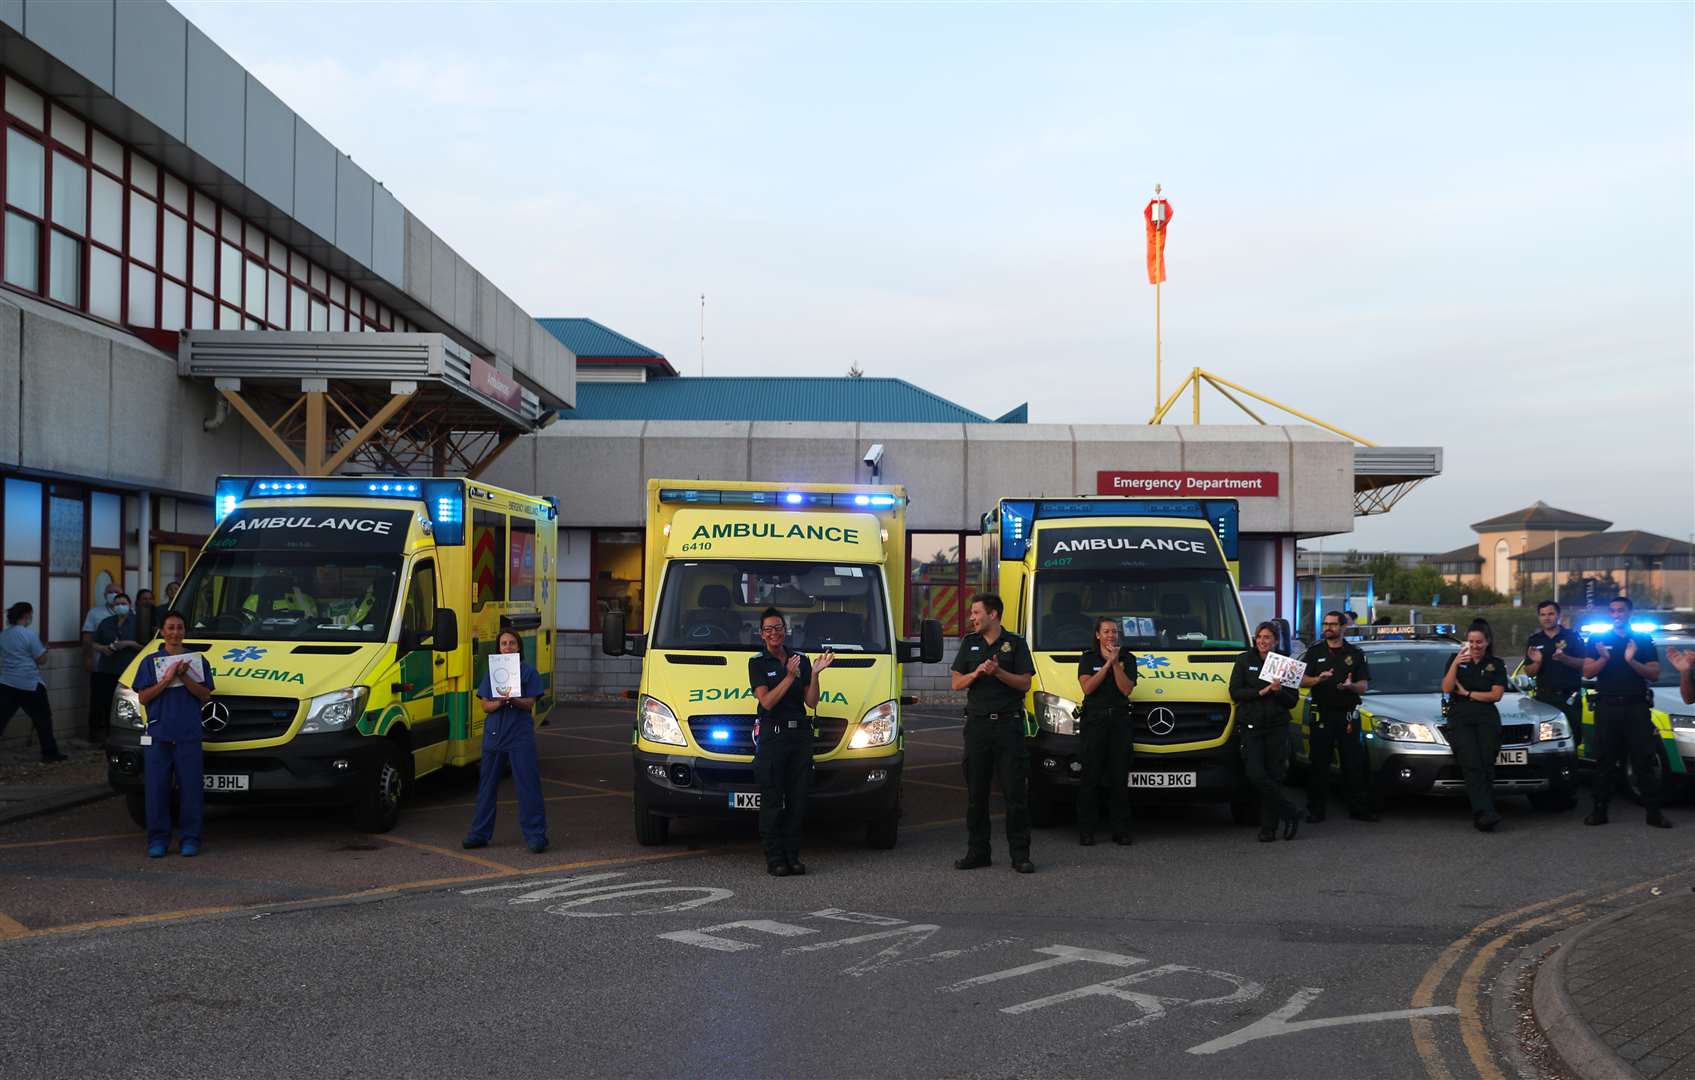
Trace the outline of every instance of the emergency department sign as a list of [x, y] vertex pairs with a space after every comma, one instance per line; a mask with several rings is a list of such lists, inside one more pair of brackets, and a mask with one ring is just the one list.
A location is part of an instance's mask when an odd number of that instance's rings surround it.
[[1039, 528], [1037, 532], [1037, 567], [1043, 569], [1087, 569], [1144, 568], [1167, 569], [1217, 568], [1223, 565], [1222, 554], [1212, 533], [1205, 528], [1175, 528], [1152, 526], [1108, 526], [1104, 527]]

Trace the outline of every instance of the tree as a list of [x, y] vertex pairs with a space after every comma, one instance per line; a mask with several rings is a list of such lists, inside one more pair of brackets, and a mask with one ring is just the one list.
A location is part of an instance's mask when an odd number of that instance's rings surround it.
[[847, 373], [847, 377], [852, 378], [864, 378], [864, 371], [859, 365], [857, 361], [851, 362]]

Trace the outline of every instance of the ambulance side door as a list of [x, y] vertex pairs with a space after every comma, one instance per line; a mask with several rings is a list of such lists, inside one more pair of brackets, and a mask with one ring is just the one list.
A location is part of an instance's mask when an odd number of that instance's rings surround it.
[[439, 597], [436, 562], [426, 555], [414, 560], [403, 607], [400, 639], [401, 703], [407, 714], [416, 776], [422, 776], [445, 765], [450, 738], [449, 689], [447, 654], [433, 651], [431, 643]]

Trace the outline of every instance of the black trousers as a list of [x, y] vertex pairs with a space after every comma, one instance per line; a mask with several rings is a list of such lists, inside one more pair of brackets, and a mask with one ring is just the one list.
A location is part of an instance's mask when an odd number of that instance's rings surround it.
[[90, 691], [88, 721], [88, 736], [91, 741], [98, 739], [109, 729], [111, 708], [119, 680], [119, 674], [95, 671], [90, 673]]
[[1465, 782], [1467, 796], [1474, 816], [1496, 814], [1493, 787], [1496, 761], [1501, 741], [1499, 718], [1470, 718], [1456, 717], [1449, 720], [1444, 731]]
[[811, 781], [813, 744], [809, 720], [803, 726], [780, 735], [766, 734], [761, 737], [754, 756], [754, 775], [760, 794], [759, 830], [768, 865], [798, 861], [807, 797]]
[[1080, 735], [1082, 772], [1077, 804], [1077, 821], [1080, 834], [1090, 834], [1109, 817], [1111, 833], [1115, 836], [1130, 833], [1131, 813], [1128, 780], [1133, 754], [1132, 718], [1128, 708], [1109, 709], [1088, 709], [1084, 715]]
[[[1368, 813], [1371, 809], [1369, 770], [1363, 739], [1356, 715], [1352, 710], [1338, 708], [1329, 710], [1318, 709], [1311, 712], [1310, 763], [1308, 782], [1308, 808], [1321, 817], [1327, 811], [1331, 782], [1330, 760], [1334, 749], [1340, 761], [1343, 793], [1350, 813]], [[1354, 729], [1348, 730], [1351, 721]]]
[[1011, 860], [1015, 863], [1029, 860], [1031, 833], [1028, 803], [1028, 763], [1022, 710], [992, 716], [968, 714], [964, 730], [964, 754], [963, 767], [967, 790], [968, 855], [987, 859], [991, 854], [990, 801], [991, 782], [999, 784], [1005, 803], [1005, 832]]
[[1652, 723], [1650, 708], [1646, 702], [1622, 702], [1598, 700], [1595, 708], [1597, 734], [1595, 798], [1597, 806], [1605, 806], [1622, 780], [1622, 775], [1627, 759], [1633, 767], [1639, 780], [1644, 808], [1650, 811], [1658, 811], [1661, 804], [1660, 778], [1655, 758], [1659, 751], [1659, 737]]
[[1250, 786], [1259, 794], [1261, 805], [1261, 831], [1274, 831], [1280, 819], [1296, 816], [1299, 808], [1283, 794], [1281, 783], [1286, 772], [1290, 733], [1286, 722], [1269, 727], [1242, 731], [1240, 744], [1245, 776]]
[[60, 752], [53, 730], [51, 710], [46, 688], [39, 684], [32, 690], [24, 690], [0, 683], [0, 733], [4, 732], [16, 710], [21, 708], [32, 721], [37, 737], [41, 756], [44, 761], [58, 757]]

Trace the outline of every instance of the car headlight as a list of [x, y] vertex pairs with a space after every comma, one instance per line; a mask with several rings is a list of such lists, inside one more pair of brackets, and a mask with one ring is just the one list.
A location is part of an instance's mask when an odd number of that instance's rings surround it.
[[682, 729], [673, 712], [665, 704], [650, 696], [642, 695], [639, 704], [639, 729], [641, 738], [658, 743], [683, 746], [686, 742]]
[[306, 718], [300, 729], [299, 734], [326, 733], [344, 730], [357, 721], [363, 713], [368, 694], [368, 687], [356, 686], [317, 696], [308, 701]]
[[1670, 714], [1670, 722], [1673, 729], [1687, 731], [1695, 731], [1695, 715], [1681, 714]]
[[1550, 741], [1564, 739], [1570, 736], [1569, 727], [1566, 720], [1562, 719], [1547, 720], [1540, 722], [1538, 728], [1538, 741]]
[[118, 728], [145, 730], [147, 722], [145, 712], [136, 691], [129, 687], [120, 684], [115, 693], [110, 716], [111, 726]]
[[1433, 728], [1429, 725], [1422, 723], [1408, 722], [1377, 716], [1374, 720], [1375, 732], [1378, 738], [1388, 740], [1421, 743], [1435, 743], [1439, 741]]
[[1034, 696], [1035, 709], [1041, 726], [1048, 731], [1062, 735], [1074, 735], [1077, 731], [1078, 704], [1059, 696], [1038, 691]]
[[875, 706], [863, 716], [849, 743], [850, 749], [858, 749], [890, 745], [896, 740], [898, 726], [898, 702], [891, 700]]

